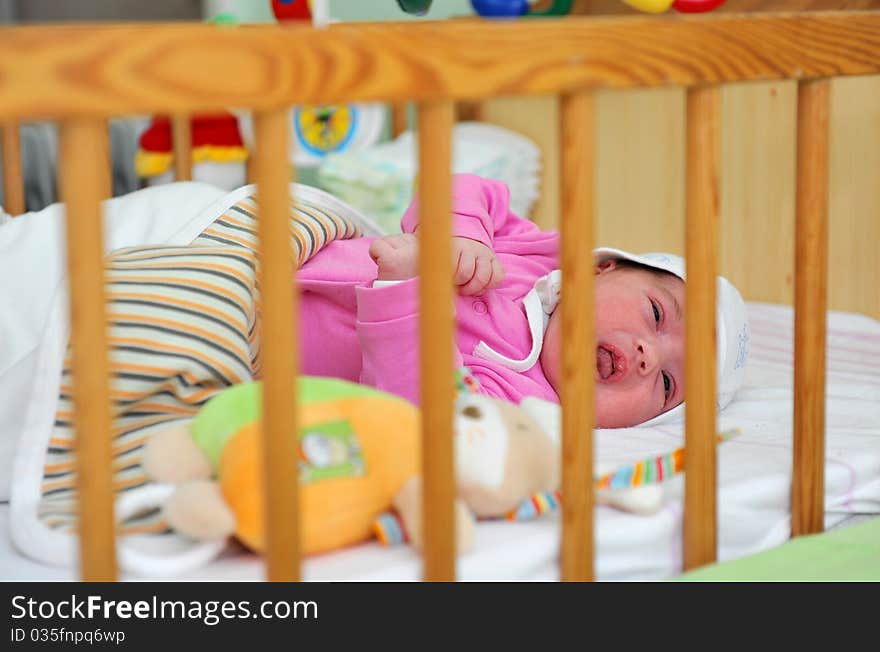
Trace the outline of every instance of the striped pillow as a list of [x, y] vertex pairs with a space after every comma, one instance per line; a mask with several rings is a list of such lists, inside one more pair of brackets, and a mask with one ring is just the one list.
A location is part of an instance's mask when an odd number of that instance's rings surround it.
[[[190, 419], [218, 390], [259, 377], [259, 295], [257, 286], [256, 223], [258, 208], [255, 198], [246, 198], [232, 206], [187, 247], [146, 246], [117, 250], [107, 257], [105, 275], [110, 350], [113, 477], [116, 492], [141, 487], [149, 481], [141, 465], [141, 451], [148, 438], [176, 421]], [[45, 459], [38, 516], [50, 528], [75, 531], [77, 522], [71, 392], [72, 380], [68, 354], [64, 367], [54, 428]], [[290, 235], [297, 265], [301, 265], [331, 240], [359, 237], [362, 233], [350, 220], [317, 204], [296, 198], [291, 204]], [[162, 532], [167, 529], [155, 509], [128, 519], [120, 528], [120, 534]]]

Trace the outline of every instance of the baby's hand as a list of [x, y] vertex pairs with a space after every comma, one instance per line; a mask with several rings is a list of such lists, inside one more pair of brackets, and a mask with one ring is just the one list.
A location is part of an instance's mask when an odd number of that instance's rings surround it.
[[453, 237], [452, 244], [454, 271], [453, 277], [461, 295], [481, 295], [487, 290], [492, 289], [500, 285], [505, 275], [504, 269], [496, 258], [494, 251], [480, 242], [465, 237]]
[[418, 272], [418, 241], [416, 235], [405, 233], [403, 234], [391, 235], [376, 239], [370, 245], [369, 254], [378, 267], [377, 280], [404, 280], [415, 277]]
[[[453, 280], [461, 295], [478, 295], [501, 284], [504, 277], [504, 270], [491, 249], [477, 241], [461, 237], [452, 237]], [[369, 254], [378, 267], [377, 280], [404, 280], [415, 277], [418, 273], [418, 238], [413, 234], [397, 234], [376, 239], [370, 245]]]

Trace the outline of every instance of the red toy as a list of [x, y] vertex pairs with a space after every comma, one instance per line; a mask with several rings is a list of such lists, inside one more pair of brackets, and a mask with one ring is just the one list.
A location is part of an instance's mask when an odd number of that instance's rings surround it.
[[672, 8], [681, 13], [702, 13], [710, 11], [724, 4], [725, 0], [675, 0], [672, 4]]
[[272, 9], [277, 21], [303, 20], [312, 21], [312, 16], [311, 9], [309, 0], [272, 0]]

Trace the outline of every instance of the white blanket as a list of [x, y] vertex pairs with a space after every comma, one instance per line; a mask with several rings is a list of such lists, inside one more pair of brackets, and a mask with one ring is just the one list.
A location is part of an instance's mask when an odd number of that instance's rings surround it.
[[[69, 565], [76, 559], [74, 539], [64, 531], [49, 529], [37, 515], [40, 498], [40, 481], [57, 405], [62, 367], [69, 333], [64, 240], [66, 226], [62, 204], [53, 205], [43, 211], [0, 222], [0, 307], [0, 453], [5, 452], [0, 480], [3, 496], [11, 499], [10, 521], [14, 545], [31, 557], [49, 563]], [[104, 251], [142, 245], [187, 245], [237, 201], [256, 193], [253, 184], [228, 192], [201, 183], [183, 182], [147, 189], [104, 202]], [[186, 541], [150, 537], [148, 547], [157, 555], [146, 560], [140, 542], [126, 536], [120, 543], [120, 564], [125, 568], [156, 567], [158, 572], [167, 572], [165, 557], [172, 557], [166, 543], [182, 548], [177, 562], [185, 568], [193, 564], [188, 558], [213, 557], [218, 545], [192, 546]], [[366, 235], [380, 235], [377, 225], [327, 193], [303, 184], [291, 184], [291, 194], [315, 205], [324, 206], [358, 224]], [[138, 492], [128, 492], [116, 502], [117, 517], [129, 510], [137, 511], [145, 500], [152, 503], [165, 488], [153, 485]]]
[[[42, 211], [4, 220], [0, 225], [0, 418], [0, 499], [9, 499], [13, 459], [17, 442], [26, 428], [27, 407], [36, 391], [47, 397], [39, 405], [48, 416], [56, 399], [61, 360], [67, 335], [67, 315], [65, 225], [63, 204], [53, 204]], [[104, 251], [142, 244], [187, 244], [204, 228], [210, 215], [205, 209], [225, 195], [224, 191], [202, 183], [182, 182], [159, 188], [147, 189], [103, 202], [105, 220]], [[47, 355], [49, 346], [61, 349], [62, 353], [53, 360]], [[37, 366], [40, 361], [59, 370], [53, 383], [50, 369]]]

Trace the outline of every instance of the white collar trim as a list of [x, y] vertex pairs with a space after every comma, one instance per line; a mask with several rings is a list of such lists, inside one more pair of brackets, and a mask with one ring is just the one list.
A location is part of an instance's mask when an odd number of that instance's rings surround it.
[[532, 346], [528, 355], [519, 361], [500, 354], [487, 345], [484, 341], [480, 341], [473, 349], [473, 355], [486, 360], [491, 361], [517, 372], [523, 372], [532, 368], [539, 359], [543, 344], [543, 338], [551, 315], [559, 301], [561, 289], [561, 270], [555, 270], [537, 280], [533, 289], [523, 298], [523, 304], [528, 322], [532, 340]]

